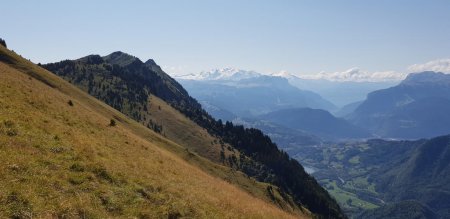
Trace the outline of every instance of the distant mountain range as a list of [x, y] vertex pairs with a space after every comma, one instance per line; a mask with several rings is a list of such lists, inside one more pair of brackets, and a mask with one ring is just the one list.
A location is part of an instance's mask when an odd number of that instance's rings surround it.
[[[398, 84], [400, 81], [383, 81], [377, 82], [355, 81], [334, 81], [322, 79], [310, 79], [304, 78], [285, 72], [279, 72], [267, 76], [279, 77], [287, 79], [290, 84], [302, 90], [311, 91], [318, 94], [328, 101], [339, 107], [340, 107], [353, 102], [365, 100], [367, 94], [373, 91], [390, 87]], [[176, 77], [177, 80], [212, 81], [237, 81], [259, 77], [265, 75], [261, 73], [232, 68], [224, 68], [222, 69], [213, 69], [215, 70], [201, 72], [197, 74], [191, 74], [179, 76]], [[330, 110], [338, 110], [337, 109], [327, 109]]]
[[239, 69], [231, 68], [224, 68], [220, 69], [215, 69], [208, 71], [201, 72], [198, 74], [191, 74], [178, 76], [175, 78], [187, 80], [206, 81], [215, 81], [219, 80], [232, 81], [238, 81], [244, 79], [254, 78], [257, 77], [262, 76], [262, 74], [252, 71], [248, 71]]
[[[261, 129], [291, 155], [316, 170], [313, 175], [333, 194], [348, 213], [357, 218], [447, 218], [450, 200], [450, 135], [450, 75], [437, 72], [423, 72], [409, 74], [402, 82], [337, 82], [303, 79], [287, 74], [281, 74], [266, 76], [253, 72], [229, 69], [224, 72], [217, 70], [202, 73], [200, 78], [191, 76], [190, 80], [180, 80], [193, 95], [203, 101], [202, 105], [210, 112], [222, 118], [233, 118], [233, 122]], [[305, 104], [297, 107], [289, 104], [278, 107], [271, 95], [281, 91], [294, 91], [285, 88], [294, 85], [306, 90], [312, 90], [329, 98], [342, 106], [338, 111], [334, 108], [317, 108], [309, 107]], [[252, 101], [256, 95], [252, 91], [265, 94], [257, 97], [268, 100], [258, 108]], [[415, 140], [390, 141], [377, 139], [360, 142], [354, 140], [374, 137]], [[237, 110], [236, 103], [241, 103], [241, 109], [252, 109], [256, 112], [249, 113]], [[333, 145], [330, 141], [346, 140], [350, 140]], [[213, 100], [225, 101], [219, 103]], [[252, 96], [245, 99], [246, 95]], [[241, 93], [235, 92], [240, 89]]]
[[311, 79], [303, 78], [284, 72], [273, 75], [288, 79], [289, 83], [299, 88], [299, 89], [308, 90], [312, 91], [320, 95], [334, 104], [339, 107], [343, 107], [344, 106], [351, 103], [361, 101], [365, 99], [368, 93], [381, 89], [387, 88], [398, 84], [400, 81], [381, 81], [377, 82], [359, 81], [334, 81], [322, 79]]
[[369, 94], [366, 100], [357, 107], [354, 112], [347, 116], [350, 121], [359, 126], [363, 126], [373, 133], [381, 137], [392, 138], [418, 138], [431, 137], [450, 133], [450, 94], [450, 75], [434, 72], [411, 73], [407, 78], [398, 85], [390, 88], [376, 91]]
[[[317, 125], [313, 122], [302, 123], [303, 127], [294, 127], [295, 128], [325, 139], [339, 139], [368, 137], [372, 136], [386, 138], [413, 139], [438, 136], [450, 133], [450, 84], [450, 75], [433, 72], [412, 73], [399, 84], [392, 82], [375, 83], [369, 82], [337, 82], [310, 80], [307, 81], [286, 73], [272, 76], [264, 75], [255, 72], [232, 69], [221, 69], [190, 76], [191, 80], [177, 79], [205, 108], [212, 115], [223, 120], [232, 120], [238, 118], [248, 119], [253, 118], [262, 119], [262, 115], [281, 110], [302, 108], [321, 109], [331, 112], [336, 116], [344, 118], [353, 124], [354, 128], [340, 126], [347, 122], [331, 117], [322, 111], [314, 116], [323, 115], [319, 120], [316, 116], [315, 122], [326, 124], [329, 131], [325, 132], [314, 130]], [[299, 89], [290, 84], [296, 82], [300, 86], [321, 87], [320, 83], [331, 92], [336, 88], [336, 93], [347, 94], [342, 90], [346, 87], [348, 93], [363, 94], [367, 91], [392, 84], [397, 84], [392, 87], [371, 92], [366, 99], [350, 103], [338, 109], [332, 104], [314, 92]], [[278, 117], [288, 121], [295, 117], [293, 111], [286, 111]], [[269, 121], [280, 126], [279, 122]], [[283, 125], [287, 128], [292, 128], [292, 126]], [[303, 119], [310, 118], [306, 115]], [[340, 121], [340, 125], [335, 121]], [[366, 132], [362, 136], [361, 132]]]
[[299, 130], [305, 132], [318, 136], [324, 139], [332, 140], [336, 140], [360, 138], [366, 138], [370, 137], [370, 134], [362, 128], [355, 126], [343, 119], [337, 118], [325, 110], [306, 108], [292, 108], [288, 109], [280, 110], [259, 116], [257, 118], [264, 121], [269, 121], [295, 130]]
[[[239, 117], [253, 117], [276, 110], [298, 107], [305, 107], [330, 110], [335, 110], [336, 108], [332, 103], [324, 99], [319, 95], [313, 92], [299, 89], [291, 85], [285, 78], [262, 75], [254, 72], [239, 70], [222, 69], [201, 73], [198, 77], [188, 76], [177, 79], [189, 92], [193, 96], [201, 102], [212, 115], [224, 120], [230, 120], [233, 115]], [[202, 80], [191, 80], [194, 78]], [[186, 78], [191, 78], [187, 81]]]

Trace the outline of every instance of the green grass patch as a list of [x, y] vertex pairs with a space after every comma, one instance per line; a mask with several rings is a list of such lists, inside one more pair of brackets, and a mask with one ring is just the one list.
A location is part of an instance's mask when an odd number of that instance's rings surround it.
[[343, 188], [351, 190], [355, 190], [368, 191], [376, 195], [377, 193], [375, 190], [375, 184], [371, 183], [368, 182], [367, 177], [358, 177], [348, 181], [347, 180], [343, 186]]
[[364, 144], [357, 145], [359, 146], [359, 150], [362, 151], [362, 152], [367, 150], [370, 149], [369, 145], [366, 143]]
[[339, 152], [335, 155], [336, 159], [341, 160], [345, 159], [344, 158], [344, 154], [343, 154]]
[[380, 207], [376, 205], [358, 198], [356, 194], [346, 191], [340, 188], [337, 184], [335, 180], [323, 180], [325, 181], [321, 181], [326, 185], [324, 187], [327, 189], [331, 196], [333, 196], [337, 201], [343, 208], [354, 208], [373, 209], [378, 207]]
[[360, 162], [360, 158], [357, 154], [357, 156], [354, 156], [348, 160], [350, 162], [348, 163], [355, 164], [359, 164]]

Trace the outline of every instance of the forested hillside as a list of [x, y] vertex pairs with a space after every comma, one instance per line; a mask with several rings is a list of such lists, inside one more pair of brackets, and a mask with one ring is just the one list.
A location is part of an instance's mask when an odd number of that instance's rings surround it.
[[[404, 211], [393, 208], [404, 206], [422, 212], [422, 210], [430, 211], [442, 218], [449, 218], [450, 200], [450, 135], [428, 139], [424, 139], [413, 141], [394, 141], [375, 139], [362, 142], [348, 142], [336, 144], [329, 143], [318, 146], [305, 147], [294, 156], [317, 170], [313, 174], [338, 201], [346, 212], [353, 216], [362, 211], [382, 207], [378, 210], [371, 210], [365, 215], [380, 215], [391, 211], [404, 216], [409, 215]], [[404, 201], [414, 200], [414, 203]]]
[[280, 151], [272, 141], [260, 131], [256, 129], [247, 129], [242, 126], [236, 126], [229, 122], [223, 124], [221, 120], [217, 121], [209, 115], [202, 109], [196, 100], [188, 96], [186, 91], [168, 76], [161, 71], [155, 71], [156, 66], [152, 62], [151, 66], [134, 57], [120, 52], [117, 52], [105, 57], [94, 55], [71, 61], [67, 60], [62, 62], [44, 65], [49, 71], [53, 72], [115, 108], [150, 127], [164, 135], [165, 124], [156, 124], [156, 130], [154, 121], [147, 119], [151, 116], [148, 112], [148, 100], [152, 105], [151, 94], [161, 98], [196, 123], [207, 130], [209, 134], [217, 137], [226, 144], [228, 144], [244, 156], [228, 156], [229, 165], [260, 181], [272, 183], [280, 188], [280, 192], [293, 197], [294, 205], [306, 207], [314, 213], [323, 217], [330, 217], [341, 218], [345, 217], [337, 204], [321, 186], [312, 177], [308, 175], [297, 161], [291, 158], [284, 152]]

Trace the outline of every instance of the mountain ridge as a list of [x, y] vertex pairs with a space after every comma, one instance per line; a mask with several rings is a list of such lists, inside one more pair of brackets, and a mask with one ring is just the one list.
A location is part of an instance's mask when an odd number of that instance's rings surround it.
[[425, 72], [411, 73], [406, 77], [407, 78], [400, 83], [403, 85], [424, 84], [432, 83], [433, 84], [438, 84], [442, 83], [444, 85], [448, 85], [450, 80], [450, 75], [442, 72], [426, 71]]
[[197, 74], [191, 74], [175, 76], [175, 78], [179, 79], [188, 80], [212, 81], [217, 81], [221, 80], [226, 81], [236, 81], [244, 79], [248, 79], [250, 78], [263, 76], [263, 74], [252, 71], [243, 70], [229, 67], [225, 67], [227, 68], [213, 69], [208, 71], [204, 71]]
[[450, 120], [446, 113], [450, 106], [450, 76], [442, 73], [430, 72], [410, 74], [405, 80], [398, 85], [390, 88], [375, 91], [369, 94], [366, 100], [357, 107], [354, 112], [347, 116], [350, 121], [359, 126], [365, 126], [374, 133], [382, 137], [418, 139], [416, 138], [427, 138], [447, 134], [450, 130], [447, 125]]
[[354, 126], [343, 119], [337, 118], [327, 111], [319, 109], [303, 108], [292, 108], [272, 112], [258, 117], [262, 120], [267, 120], [284, 126], [290, 128], [304, 131], [317, 136], [327, 139], [339, 140], [351, 138], [366, 138], [370, 137], [370, 134], [359, 127]]
[[[221, 172], [221, 167], [186, 150], [182, 147], [135, 122], [109, 106], [94, 98], [53, 74], [20, 57], [12, 52], [0, 47], [0, 119], [1, 165], [2, 183], [0, 201], [0, 217], [26, 218], [31, 217], [90, 217], [97, 218], [120, 217], [217, 217], [237, 217], [246, 214], [250, 217], [264, 216], [268, 214], [274, 217], [294, 217], [290, 213], [286, 213], [268, 202], [255, 197], [233, 185], [217, 178], [200, 165]], [[231, 198], [231, 194], [239, 196], [242, 200]], [[262, 208], [255, 210], [258, 205]], [[195, 162], [202, 164], [195, 166]]]
[[[90, 64], [80, 63], [75, 60], [43, 65], [49, 70], [57, 74], [91, 94], [104, 101], [152, 129], [164, 135], [168, 124], [155, 123], [156, 119], [145, 104], [150, 94], [157, 96], [207, 131], [209, 135], [217, 137], [222, 142], [230, 145], [230, 150], [218, 143], [210, 143], [217, 148], [214, 153], [220, 157], [215, 162], [222, 162], [262, 182], [273, 183], [280, 188], [281, 200], [289, 201], [289, 195], [293, 198], [292, 207], [297, 208], [303, 205], [315, 214], [322, 215], [332, 215], [339, 218], [345, 217], [335, 202], [317, 183], [313, 178], [306, 174], [300, 164], [291, 158], [284, 152], [279, 150], [273, 142], [258, 129], [248, 129], [228, 122], [224, 124], [214, 119], [203, 110], [198, 102], [194, 99], [179, 85], [180, 89], [175, 89], [178, 83], [172, 84], [172, 80], [165, 80], [164, 77], [171, 78], [162, 71], [157, 73], [144, 64], [135, 62], [126, 66], [122, 66], [107, 64]], [[212, 156], [202, 149], [205, 147], [188, 144], [187, 147], [204, 156]], [[182, 139], [184, 130], [176, 130], [174, 134]], [[150, 107], [153, 102], [150, 98]], [[158, 110], [157, 106], [151, 109]], [[286, 171], [290, 172], [289, 176]]]

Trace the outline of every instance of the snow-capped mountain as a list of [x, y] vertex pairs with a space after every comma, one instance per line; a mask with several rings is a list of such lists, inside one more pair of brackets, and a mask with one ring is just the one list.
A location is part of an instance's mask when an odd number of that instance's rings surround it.
[[281, 71], [276, 73], [271, 74], [271, 76], [280, 77], [288, 79], [288, 80], [291, 79], [300, 78], [296, 76], [289, 73], [290, 72], [285, 71]]
[[231, 68], [224, 68], [220, 69], [215, 69], [208, 71], [204, 71], [197, 74], [191, 74], [178, 76], [175, 78], [179, 79], [190, 80], [209, 81], [222, 80], [233, 81], [237, 81], [245, 79], [253, 78], [261, 76], [262, 74], [252, 71], [248, 71], [239, 69]]

